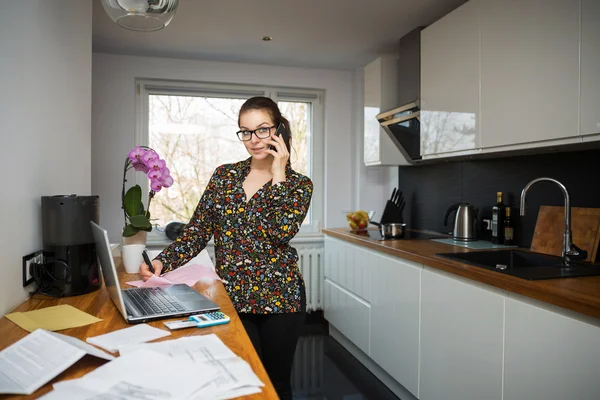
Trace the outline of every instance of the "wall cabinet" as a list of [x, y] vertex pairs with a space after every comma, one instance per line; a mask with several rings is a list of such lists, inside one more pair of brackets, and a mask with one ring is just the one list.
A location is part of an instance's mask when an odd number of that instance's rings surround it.
[[555, 400], [570, 399], [589, 400], [598, 399], [600, 392], [600, 341], [599, 328], [559, 314], [513, 299], [506, 299], [504, 400], [535, 399]]
[[543, 2], [536, 0], [471, 0], [422, 31], [421, 50], [422, 57], [421, 70], [421, 151], [424, 159], [554, 146], [600, 140], [600, 38], [600, 3], [596, 0], [551, 0]]
[[471, 399], [476, 400], [491, 399], [500, 400], [502, 395], [503, 327], [504, 297], [491, 291], [467, 284], [425, 269], [422, 273], [421, 318], [421, 364], [420, 399], [426, 400], [443, 399]]
[[578, 136], [579, 68], [579, 3], [572, 0], [553, 0], [549, 2], [541, 2], [537, 0], [513, 0], [507, 1], [481, 0], [481, 146], [485, 148], [551, 140]]
[[373, 252], [371, 262], [378, 273], [373, 274], [372, 285], [370, 357], [408, 390], [418, 397], [419, 332], [420, 276], [422, 265], [378, 254]]
[[580, 124], [580, 133], [584, 135], [600, 134], [600, 20], [600, 1], [596, 0], [581, 0], [581, 101]]
[[364, 106], [363, 111], [364, 123], [363, 138], [364, 162], [366, 166], [385, 165], [409, 165], [389, 136], [381, 127], [376, 117], [380, 113], [398, 106], [398, 97], [397, 93], [398, 81], [398, 59], [394, 56], [385, 56], [377, 59], [367, 65], [364, 69]]
[[421, 155], [425, 156], [471, 149], [476, 149], [479, 145], [479, 62], [480, 58], [479, 27], [479, 0], [474, 0], [465, 4], [425, 29], [421, 33]]

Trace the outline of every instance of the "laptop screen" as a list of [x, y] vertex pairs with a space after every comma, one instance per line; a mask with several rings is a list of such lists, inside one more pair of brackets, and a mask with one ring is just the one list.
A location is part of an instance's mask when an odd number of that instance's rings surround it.
[[107, 231], [94, 222], [90, 221], [97, 249], [98, 256], [105, 284], [106, 287], [112, 300], [123, 316], [127, 320], [127, 315], [122, 296], [119, 284], [118, 277], [108, 237]]

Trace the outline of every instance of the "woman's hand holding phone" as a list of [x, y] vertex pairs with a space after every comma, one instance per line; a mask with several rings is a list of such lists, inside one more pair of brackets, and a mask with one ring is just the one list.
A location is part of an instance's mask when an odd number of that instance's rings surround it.
[[281, 129], [286, 129], [284, 125], [280, 123], [275, 133], [271, 135], [270, 139], [267, 141], [269, 148], [265, 151], [274, 157], [271, 170], [273, 176], [272, 184], [285, 181], [285, 170], [287, 162], [289, 158], [289, 153], [282, 137], [279, 133]]

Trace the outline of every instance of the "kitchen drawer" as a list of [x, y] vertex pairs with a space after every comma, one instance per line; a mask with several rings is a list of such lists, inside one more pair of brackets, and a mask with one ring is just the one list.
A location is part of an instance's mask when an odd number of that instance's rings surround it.
[[370, 305], [355, 296], [335, 283], [326, 278], [324, 284], [324, 292], [325, 296], [324, 313], [325, 319], [365, 353], [369, 354]]

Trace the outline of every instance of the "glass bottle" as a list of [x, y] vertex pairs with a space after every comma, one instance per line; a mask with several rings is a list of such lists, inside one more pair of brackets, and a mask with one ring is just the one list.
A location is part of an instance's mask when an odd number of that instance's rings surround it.
[[512, 219], [511, 214], [511, 210], [510, 206], [505, 208], [504, 229], [504, 240], [503, 244], [506, 245], [511, 245], [513, 244], [514, 236], [514, 228]]
[[497, 192], [497, 203], [493, 206], [492, 211], [492, 242], [496, 244], [502, 244], [504, 241], [504, 227], [505, 207], [503, 203], [503, 192]]

